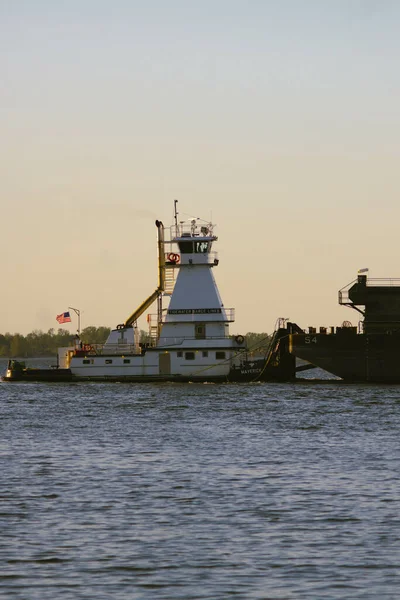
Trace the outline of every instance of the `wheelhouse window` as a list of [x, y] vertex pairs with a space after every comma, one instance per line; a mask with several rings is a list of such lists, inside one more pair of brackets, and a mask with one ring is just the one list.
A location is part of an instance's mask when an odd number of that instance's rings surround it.
[[194, 360], [195, 358], [195, 353], [193, 352], [185, 352], [185, 359], [188, 360]]
[[209, 249], [209, 242], [203, 241], [199, 241], [194, 243], [194, 252], [197, 253], [207, 253]]
[[216, 358], [217, 360], [221, 360], [226, 358], [226, 353], [223, 351], [216, 351]]
[[177, 357], [183, 357], [183, 352], [182, 351], [178, 351], [177, 353]]
[[193, 243], [192, 241], [188, 241], [182, 242], [182, 241], [178, 243], [181, 254], [184, 254], [193, 253]]
[[206, 241], [196, 241], [190, 240], [192, 241], [181, 241], [178, 243], [179, 249], [181, 254], [198, 253], [204, 254], [209, 252], [211, 246], [210, 242]]

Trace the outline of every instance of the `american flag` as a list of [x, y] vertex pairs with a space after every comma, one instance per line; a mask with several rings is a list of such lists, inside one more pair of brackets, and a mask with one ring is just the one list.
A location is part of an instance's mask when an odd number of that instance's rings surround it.
[[70, 314], [69, 312], [65, 312], [56, 316], [56, 319], [59, 324], [68, 323], [66, 322], [71, 322]]

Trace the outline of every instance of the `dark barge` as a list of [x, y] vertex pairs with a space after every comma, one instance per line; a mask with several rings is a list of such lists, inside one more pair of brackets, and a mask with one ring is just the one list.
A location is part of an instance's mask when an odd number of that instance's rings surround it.
[[323, 369], [347, 382], [400, 383], [400, 279], [369, 279], [366, 274], [359, 274], [356, 280], [339, 290], [339, 304], [355, 309], [363, 318], [356, 327], [345, 321], [341, 327], [322, 327], [318, 329], [311, 327], [289, 335], [289, 351], [295, 356]]

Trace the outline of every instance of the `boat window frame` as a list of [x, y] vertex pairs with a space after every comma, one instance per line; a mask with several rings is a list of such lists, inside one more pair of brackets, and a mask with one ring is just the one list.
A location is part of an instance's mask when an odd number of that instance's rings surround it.
[[199, 322], [195, 323], [195, 339], [206, 339], [206, 323], [204, 322]]

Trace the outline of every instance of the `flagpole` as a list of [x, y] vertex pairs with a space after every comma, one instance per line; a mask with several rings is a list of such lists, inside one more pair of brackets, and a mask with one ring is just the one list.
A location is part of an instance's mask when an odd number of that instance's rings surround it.
[[74, 311], [77, 314], [78, 318], [78, 335], [80, 335], [80, 310], [72, 307], [68, 307], [69, 309]]

